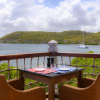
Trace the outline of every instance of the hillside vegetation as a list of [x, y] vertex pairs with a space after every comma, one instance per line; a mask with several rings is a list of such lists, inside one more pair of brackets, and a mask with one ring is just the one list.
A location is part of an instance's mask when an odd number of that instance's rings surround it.
[[[69, 31], [57, 32], [53, 32], [37, 31], [19, 31], [11, 33], [1, 38], [0, 37], [0, 42], [3, 43], [25, 43], [40, 44], [47, 43], [51, 40], [55, 40], [60, 44], [82, 44], [83, 42], [83, 32], [79, 30], [75, 31]], [[96, 33], [94, 33], [84, 32], [84, 36], [85, 44], [90, 45], [100, 45], [100, 32]]]

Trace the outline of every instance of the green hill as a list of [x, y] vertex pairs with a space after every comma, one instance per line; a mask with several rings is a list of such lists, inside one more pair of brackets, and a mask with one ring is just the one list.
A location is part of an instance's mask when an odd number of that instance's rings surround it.
[[[39, 44], [43, 43], [47, 43], [51, 40], [55, 40], [60, 44], [82, 44], [83, 38], [83, 32], [79, 30], [75, 31], [74, 30], [70, 31], [57, 32], [53, 32], [37, 31], [19, 31], [11, 33], [1, 38], [0, 37], [0, 42], [3, 43], [32, 43], [36, 44], [37, 43]], [[100, 43], [100, 32], [96, 33], [94, 33], [84, 32], [84, 36], [85, 44], [90, 44], [90, 45], [94, 44], [95, 45], [99, 45]]]

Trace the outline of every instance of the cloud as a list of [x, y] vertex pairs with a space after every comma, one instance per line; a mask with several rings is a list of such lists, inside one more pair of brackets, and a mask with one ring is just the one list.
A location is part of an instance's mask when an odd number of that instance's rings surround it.
[[[1, 0], [0, 3], [0, 37], [5, 36], [3, 35], [8, 34], [15, 31], [53, 31], [58, 32], [70, 30], [82, 30], [90, 32], [96, 32], [100, 31], [100, 5], [100, 1], [96, 0], [67, 0], [60, 2], [59, 1], [59, 5], [54, 7], [53, 8], [45, 5], [45, 0], [38, 0], [39, 4], [35, 3], [37, 2], [33, 0]], [[50, 2], [49, 0], [48, 2]]]
[[38, 0], [39, 3], [43, 3], [45, 1], [43, 0]]

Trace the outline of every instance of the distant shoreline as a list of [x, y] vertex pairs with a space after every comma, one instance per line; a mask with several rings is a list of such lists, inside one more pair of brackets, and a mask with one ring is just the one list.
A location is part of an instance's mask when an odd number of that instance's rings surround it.
[[[37, 44], [35, 43], [0, 43], [1, 44]], [[78, 44], [60, 44], [63, 45], [80, 45]], [[87, 44], [90, 45], [98, 45], [96, 44]], [[42, 43], [40, 43], [40, 44], [44, 44]], [[60, 45], [59, 42], [58, 44]], [[45, 44], [46, 44], [46, 43], [45, 42]], [[47, 44], [48, 44], [48, 43], [47, 42]], [[38, 43], [38, 44], [39, 44], [39, 43]]]
[[[75, 45], [82, 44], [83, 42], [83, 31], [77, 30], [74, 30], [70, 31], [56, 32], [52, 32], [36, 31], [19, 31], [8, 34], [5, 36], [1, 38], [0, 39], [0, 43], [12, 43], [27, 44], [48, 44], [48, 42], [52, 40], [56, 40], [58, 43], [59, 44], [68, 44], [72, 45], [71, 44]], [[100, 32], [93, 34], [95, 33], [85, 32], [84, 30], [84, 44], [87, 45], [100, 45]]]

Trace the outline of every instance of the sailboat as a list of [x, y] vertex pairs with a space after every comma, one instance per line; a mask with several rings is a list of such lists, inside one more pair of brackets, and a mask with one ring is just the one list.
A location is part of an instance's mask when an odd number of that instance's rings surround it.
[[83, 34], [83, 44], [79, 44], [77, 48], [83, 48], [84, 49], [89, 47], [86, 45], [84, 45], [84, 31]]

